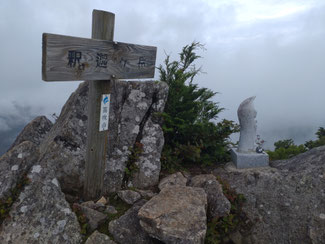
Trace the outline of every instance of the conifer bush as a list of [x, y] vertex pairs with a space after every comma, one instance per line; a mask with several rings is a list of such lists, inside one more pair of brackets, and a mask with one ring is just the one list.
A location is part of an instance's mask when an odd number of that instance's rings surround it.
[[313, 140], [306, 141], [305, 144], [297, 145], [296, 146], [294, 142], [292, 139], [280, 140], [274, 143], [275, 148], [274, 151], [267, 151], [268, 154], [270, 158], [270, 160], [279, 160], [288, 159], [290, 158], [313, 148], [325, 145], [325, 130], [323, 127], [319, 127], [319, 128], [315, 134], [315, 136], [316, 134], [318, 139], [313, 141]]
[[233, 132], [238, 132], [238, 126], [233, 121], [225, 120], [215, 123], [218, 118], [219, 113], [224, 110], [217, 103], [211, 100], [217, 93], [207, 88], [200, 88], [194, 82], [194, 78], [202, 71], [194, 66], [194, 61], [201, 57], [196, 54], [197, 50], [204, 47], [199, 43], [195, 42], [190, 45], [184, 46], [179, 56], [179, 61], [171, 61], [169, 56], [166, 57], [164, 64], [158, 67], [160, 74], [160, 80], [166, 82], [169, 86], [169, 94], [163, 115], [164, 121], [163, 127], [165, 142], [162, 154], [162, 167], [166, 169], [172, 169], [178, 166], [183, 167], [190, 163], [196, 163], [201, 165], [226, 162], [229, 158], [228, 146], [231, 144], [229, 137]]
[[313, 149], [312, 148], [321, 146], [325, 145], [325, 129], [323, 127], [319, 127], [318, 131], [314, 134], [316, 135], [318, 139], [314, 141], [310, 140], [311, 141], [306, 141], [304, 145], [309, 149]]

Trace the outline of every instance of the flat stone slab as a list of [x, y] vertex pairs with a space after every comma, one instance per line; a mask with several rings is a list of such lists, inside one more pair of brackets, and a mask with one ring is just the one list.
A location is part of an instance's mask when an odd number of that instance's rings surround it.
[[233, 162], [237, 168], [249, 168], [264, 167], [269, 166], [269, 158], [268, 154], [264, 152], [262, 153], [242, 153], [237, 151], [237, 149], [233, 148], [231, 150], [231, 157]]
[[[167, 244], [203, 244], [205, 238], [207, 227], [206, 223], [207, 221], [206, 213], [207, 203], [207, 196], [205, 192], [202, 188], [182, 186], [169, 186], [162, 189], [159, 194], [150, 199], [147, 203], [142, 206], [138, 213], [140, 224], [145, 231], [151, 236]], [[132, 243], [130, 242], [122, 242], [125, 243]]]

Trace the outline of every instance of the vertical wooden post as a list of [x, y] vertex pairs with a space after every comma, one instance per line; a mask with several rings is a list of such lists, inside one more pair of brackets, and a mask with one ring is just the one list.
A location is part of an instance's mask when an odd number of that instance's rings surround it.
[[[87, 200], [94, 199], [98, 197], [102, 194], [104, 173], [105, 169], [105, 162], [107, 150], [108, 131], [99, 131], [100, 109], [102, 94], [110, 94], [110, 80], [103, 80], [101, 81], [90, 81], [89, 84], [88, 117], [87, 138], [86, 163], [85, 168], [85, 174], [84, 197]], [[93, 10], [92, 21], [92, 38], [113, 41], [115, 16], [113, 13], [105, 12], [106, 11]]]

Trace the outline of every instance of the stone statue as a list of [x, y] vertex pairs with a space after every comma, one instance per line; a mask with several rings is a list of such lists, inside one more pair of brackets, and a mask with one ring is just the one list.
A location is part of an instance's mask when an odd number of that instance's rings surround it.
[[256, 148], [255, 142], [256, 138], [256, 132], [257, 126], [256, 117], [257, 113], [254, 107], [253, 102], [256, 97], [254, 96], [244, 100], [240, 105], [237, 111], [239, 121], [240, 125], [240, 136], [239, 141], [238, 148], [231, 148], [231, 154], [232, 160], [237, 168], [245, 168], [264, 167], [268, 166], [269, 159], [268, 154], [264, 152], [262, 148]]
[[240, 134], [238, 150], [240, 152], [255, 152], [256, 127], [256, 120], [255, 120], [257, 113], [254, 107], [253, 101], [257, 97], [253, 96], [244, 100], [240, 105], [237, 112], [240, 125]]

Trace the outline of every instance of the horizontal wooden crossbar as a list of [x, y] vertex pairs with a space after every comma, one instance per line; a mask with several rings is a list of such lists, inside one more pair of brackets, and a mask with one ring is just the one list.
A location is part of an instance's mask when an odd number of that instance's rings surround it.
[[152, 46], [148, 46], [101, 40], [83, 38], [43, 33], [42, 77], [44, 81], [61, 81], [84, 80], [107, 80], [113, 77], [119, 79], [131, 79], [154, 78], [156, 56], [157, 48]]

